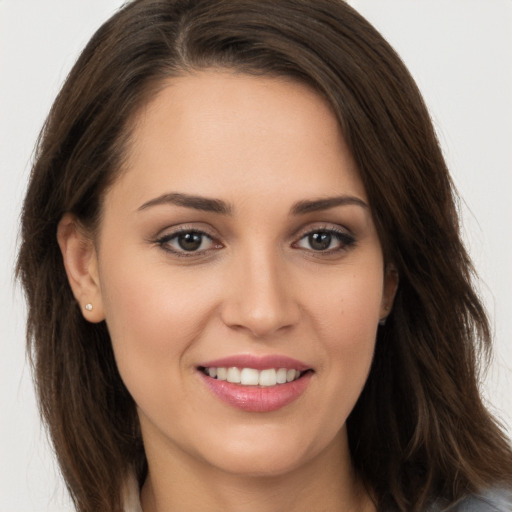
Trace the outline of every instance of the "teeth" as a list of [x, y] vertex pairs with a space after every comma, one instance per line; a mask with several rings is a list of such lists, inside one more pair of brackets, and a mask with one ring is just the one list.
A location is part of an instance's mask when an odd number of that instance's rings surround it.
[[235, 367], [231, 367], [227, 369], [227, 381], [233, 383], [240, 383], [241, 379], [241, 373], [239, 369]]
[[287, 371], [285, 368], [281, 368], [277, 370], [276, 375], [276, 380], [277, 384], [282, 384], [287, 382]]
[[244, 368], [230, 367], [228, 368], [220, 367], [203, 368], [203, 372], [213, 378], [243, 385], [244, 386], [257, 386], [268, 387], [291, 382], [299, 378], [302, 374], [299, 370], [282, 368], [274, 369], [267, 369], [259, 371], [251, 368]]
[[258, 385], [259, 383], [259, 373], [257, 370], [249, 368], [243, 368], [241, 372], [241, 384], [244, 385]]
[[287, 382], [291, 382], [291, 381], [295, 380], [297, 371], [293, 369], [289, 369], [288, 371], [287, 369], [286, 380]]
[[267, 369], [261, 371], [259, 377], [259, 385], [262, 386], [275, 386], [277, 382], [276, 375], [276, 370], [274, 369]]

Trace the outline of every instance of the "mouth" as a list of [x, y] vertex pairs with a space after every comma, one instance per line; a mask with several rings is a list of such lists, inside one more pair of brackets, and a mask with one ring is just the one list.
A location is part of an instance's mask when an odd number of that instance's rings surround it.
[[260, 370], [254, 368], [244, 367], [243, 368], [235, 367], [209, 366], [211, 367], [199, 367], [200, 371], [207, 376], [214, 379], [244, 386], [272, 387], [293, 382], [299, 379], [307, 372], [312, 372], [312, 369], [303, 370], [288, 368], [268, 368]]
[[249, 355], [239, 355], [202, 363], [197, 369], [197, 374], [214, 396], [226, 404], [242, 411], [264, 413], [278, 410], [294, 402], [306, 392], [314, 374], [314, 369], [299, 361], [285, 356], [269, 356], [257, 357]]

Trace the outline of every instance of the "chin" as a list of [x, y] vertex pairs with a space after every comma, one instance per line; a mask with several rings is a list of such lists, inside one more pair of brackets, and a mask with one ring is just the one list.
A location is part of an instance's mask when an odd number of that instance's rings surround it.
[[215, 464], [217, 468], [226, 473], [233, 474], [240, 477], [255, 478], [274, 478], [286, 475], [296, 471], [305, 465], [309, 460], [305, 457], [291, 457], [283, 453], [266, 456], [260, 452], [256, 457], [249, 454], [229, 454], [221, 459], [220, 463]]
[[313, 461], [323, 454], [329, 457], [328, 453], [342, 453], [338, 446], [339, 442], [343, 437], [344, 428], [333, 440], [324, 439], [320, 442], [311, 443], [292, 432], [279, 433], [241, 437], [236, 440], [231, 437], [230, 442], [217, 445], [214, 452], [210, 451], [207, 457], [210, 464], [227, 473], [248, 477], [278, 477], [286, 475], [312, 465]]

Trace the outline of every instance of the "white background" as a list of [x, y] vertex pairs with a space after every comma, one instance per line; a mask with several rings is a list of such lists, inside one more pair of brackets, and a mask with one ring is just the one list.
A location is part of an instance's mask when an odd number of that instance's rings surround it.
[[[495, 357], [483, 387], [485, 395], [508, 431], [512, 432], [512, 58], [512, 0], [352, 0], [352, 4], [376, 26], [397, 50], [411, 70], [425, 96], [456, 184], [464, 200], [462, 207], [465, 237], [482, 280], [481, 290], [494, 324], [496, 343]], [[29, 369], [24, 356], [24, 307], [20, 292], [13, 283], [12, 271], [16, 252], [19, 211], [29, 171], [32, 152], [36, 138], [53, 99], [77, 55], [95, 30], [123, 1], [115, 0], [0, 0], [0, 384], [0, 512], [67, 512], [72, 510], [38, 419]]]

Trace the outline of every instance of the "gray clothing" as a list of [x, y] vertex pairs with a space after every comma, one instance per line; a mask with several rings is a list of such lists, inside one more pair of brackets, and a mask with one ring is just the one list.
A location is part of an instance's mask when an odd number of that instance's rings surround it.
[[512, 490], [496, 488], [481, 493], [477, 495], [471, 495], [450, 506], [444, 507], [440, 504], [433, 507], [429, 512], [512, 512]]

